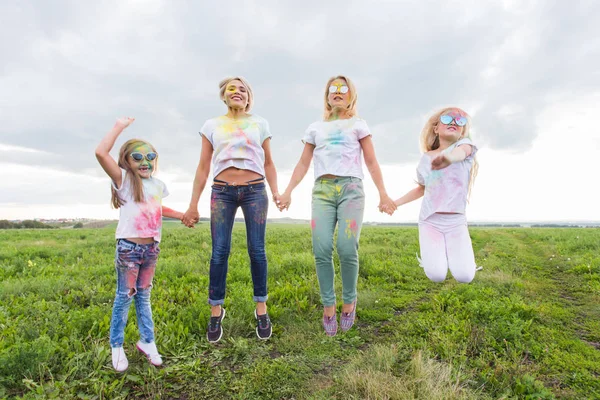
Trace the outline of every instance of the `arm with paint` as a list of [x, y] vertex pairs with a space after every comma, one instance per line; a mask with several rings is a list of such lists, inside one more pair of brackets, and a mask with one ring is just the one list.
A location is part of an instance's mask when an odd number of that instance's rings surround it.
[[118, 164], [110, 154], [116, 140], [123, 130], [129, 126], [134, 120], [134, 118], [128, 117], [118, 118], [113, 127], [105, 136], [98, 145], [95, 151], [95, 156], [103, 169], [115, 183], [117, 187], [121, 187], [122, 179], [121, 170]]
[[198, 203], [207, 181], [210, 169], [210, 163], [213, 152], [213, 147], [209, 140], [204, 136], [202, 136], [202, 148], [199, 163], [195, 175], [193, 186], [192, 197], [188, 209], [182, 217], [182, 222], [189, 227], [193, 227], [195, 223], [199, 221], [200, 216], [198, 210]]
[[379, 208], [380, 212], [385, 212], [391, 216], [397, 208], [393, 201], [389, 196], [386, 191], [380, 167], [375, 155], [374, 147], [372, 141], [371, 136], [367, 136], [360, 140], [360, 142], [363, 152], [366, 166], [379, 192], [380, 198]]
[[265, 157], [265, 162], [264, 166], [265, 172], [265, 176], [271, 190], [272, 196], [273, 201], [278, 205], [280, 196], [278, 190], [277, 173], [275, 165], [273, 160], [271, 151], [270, 146], [270, 138], [267, 138], [262, 145], [264, 151]]
[[420, 184], [417, 187], [408, 192], [404, 195], [396, 200], [394, 202], [396, 206], [400, 206], [421, 198], [424, 194], [425, 190], [425, 186]]
[[162, 206], [162, 213], [163, 217], [165, 217], [177, 219], [181, 221], [183, 219], [183, 215], [184, 215], [182, 212], [176, 211], [168, 207], [164, 206]]
[[431, 165], [432, 170], [439, 170], [448, 167], [450, 164], [463, 161], [472, 154], [472, 146], [469, 144], [463, 144], [456, 147], [450, 151], [442, 151], [437, 157], [432, 160]]
[[304, 149], [300, 159], [297, 164], [290, 179], [290, 181], [284, 193], [280, 197], [279, 210], [282, 211], [289, 208], [291, 201], [291, 193], [302, 180], [306, 174], [310, 166], [313, 156], [315, 145], [309, 143], [305, 143]]

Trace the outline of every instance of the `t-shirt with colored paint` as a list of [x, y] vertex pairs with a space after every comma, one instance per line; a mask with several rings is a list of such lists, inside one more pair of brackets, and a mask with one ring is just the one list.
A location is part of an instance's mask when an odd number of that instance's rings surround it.
[[316, 146], [313, 153], [315, 179], [327, 174], [364, 179], [362, 168], [362, 148], [359, 140], [371, 135], [365, 120], [355, 117], [348, 119], [341, 119], [330, 121], [318, 121], [311, 124], [306, 131], [302, 141]]
[[122, 170], [122, 180], [121, 187], [117, 188], [114, 180], [112, 183], [120, 199], [124, 200], [125, 204], [121, 205], [119, 209], [120, 214], [115, 236], [116, 239], [137, 238], [152, 238], [159, 243], [161, 239], [162, 217], [162, 198], [168, 196], [169, 193], [165, 184], [160, 180], [154, 177], [142, 179], [145, 201], [140, 203], [136, 203], [133, 196], [131, 183], [129, 174], [124, 170]]
[[472, 146], [472, 153], [463, 161], [450, 164], [448, 167], [438, 170], [431, 170], [431, 164], [433, 157], [424, 153], [417, 167], [417, 179], [418, 183], [425, 186], [424, 198], [423, 198], [419, 217], [419, 221], [423, 221], [433, 214], [439, 212], [464, 214], [466, 207], [470, 175], [477, 149], [469, 138], [463, 138], [448, 147], [444, 152], [450, 152], [457, 146], [464, 144], [468, 144]]
[[202, 127], [199, 133], [208, 139], [213, 148], [213, 177], [217, 177], [225, 169], [232, 167], [253, 171], [265, 177], [265, 155], [262, 146], [265, 139], [272, 137], [268, 123], [263, 117], [252, 115], [245, 118], [235, 119], [225, 116], [218, 117], [207, 120]]

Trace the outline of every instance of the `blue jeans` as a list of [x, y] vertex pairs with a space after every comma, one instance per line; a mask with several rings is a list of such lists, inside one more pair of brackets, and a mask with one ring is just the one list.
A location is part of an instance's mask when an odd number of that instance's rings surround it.
[[220, 305], [224, 303], [228, 265], [228, 259], [230, 254], [232, 230], [237, 209], [241, 207], [244, 215], [247, 238], [247, 246], [250, 259], [251, 272], [254, 289], [253, 301], [258, 302], [267, 302], [267, 262], [265, 250], [266, 219], [268, 208], [268, 199], [264, 182], [245, 186], [213, 185], [211, 197], [211, 220], [212, 254], [210, 262], [209, 305]]
[[154, 342], [154, 327], [150, 302], [150, 296], [158, 255], [160, 251], [158, 242], [147, 244], [138, 244], [122, 239], [118, 239], [115, 258], [115, 264], [117, 275], [117, 285], [116, 294], [113, 306], [110, 330], [110, 341], [111, 347], [122, 347], [124, 342], [124, 332], [128, 317], [128, 312], [132, 300], [134, 298], [140, 339], [144, 343]]

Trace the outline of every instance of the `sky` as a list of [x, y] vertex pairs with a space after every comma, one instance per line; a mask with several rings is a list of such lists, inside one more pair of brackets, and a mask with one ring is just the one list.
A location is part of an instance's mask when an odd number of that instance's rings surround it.
[[[596, 130], [600, 99], [600, 4], [596, 1], [384, 1], [196, 1], [126, 0], [97, 2], [8, 0], [0, 3], [0, 135], [0, 219], [57, 218], [118, 219], [118, 211], [110, 208], [110, 181], [94, 158], [94, 149], [119, 116], [132, 116], [137, 119], [118, 139], [112, 154], [129, 138], [140, 137], [152, 143], [161, 155], [157, 177], [166, 183], [171, 194], [162, 204], [186, 211], [202, 143], [198, 131], [206, 119], [227, 113], [218, 93], [218, 81], [227, 76], [242, 75], [251, 83], [256, 100], [252, 112], [268, 120], [273, 136], [271, 146], [278, 173], [278, 185], [282, 193], [303, 150], [302, 137], [308, 125], [322, 117], [324, 85], [332, 75], [348, 75], [358, 88], [358, 115], [368, 122], [388, 193], [395, 199], [414, 187], [419, 153], [419, 134], [428, 116], [443, 106], [460, 106], [473, 117], [473, 139], [478, 148], [479, 171], [467, 210], [468, 221], [599, 221], [596, 158], [600, 145], [600, 135]], [[378, 193], [365, 167], [366, 222], [417, 222], [421, 200], [400, 207], [392, 217], [378, 212]], [[293, 193], [291, 209], [281, 214], [272, 204], [267, 216], [309, 219], [313, 169]], [[198, 205], [202, 217], [209, 217], [209, 192], [205, 190]]]

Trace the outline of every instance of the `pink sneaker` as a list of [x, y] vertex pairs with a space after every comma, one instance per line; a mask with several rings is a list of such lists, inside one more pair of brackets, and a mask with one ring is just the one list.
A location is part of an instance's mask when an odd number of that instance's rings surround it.
[[356, 314], [356, 312], [357, 298], [354, 302], [354, 306], [352, 312], [348, 313], [346, 313], [342, 312], [340, 318], [340, 323], [342, 331], [345, 332], [352, 328], [353, 325], [355, 320]]
[[324, 328], [327, 335], [328, 336], [332, 337], [336, 335], [338, 326], [337, 322], [337, 318], [335, 314], [333, 316], [329, 317], [328, 317], [324, 315], [323, 318], [322, 323]]

